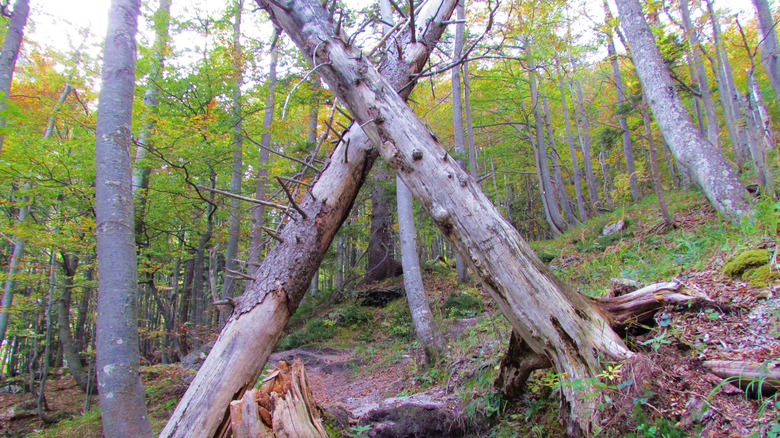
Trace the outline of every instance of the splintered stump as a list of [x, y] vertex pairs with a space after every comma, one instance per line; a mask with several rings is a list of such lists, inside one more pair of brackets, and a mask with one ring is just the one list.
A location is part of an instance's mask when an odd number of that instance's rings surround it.
[[292, 438], [300, 437], [327, 438], [328, 435], [323, 427], [319, 409], [313, 400], [311, 392], [308, 387], [304, 367], [301, 361], [296, 359], [291, 366], [283, 361], [263, 380], [261, 388], [248, 390], [241, 399], [230, 402], [230, 420], [232, 433], [235, 438], [254, 438], [261, 437]]

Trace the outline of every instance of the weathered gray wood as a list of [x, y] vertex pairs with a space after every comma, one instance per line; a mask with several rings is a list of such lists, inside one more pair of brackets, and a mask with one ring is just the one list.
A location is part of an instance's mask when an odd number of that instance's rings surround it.
[[[605, 321], [601, 312], [584, 297], [559, 281], [537, 257], [511, 224], [504, 220], [481, 191], [477, 182], [461, 169], [387, 82], [358, 51], [347, 44], [345, 39], [335, 34], [334, 25], [327, 20], [327, 12], [319, 3], [308, 0], [293, 0], [282, 5], [262, 1], [258, 2], [288, 34], [303, 53], [317, 65], [323, 64], [320, 75], [347, 105], [353, 116], [380, 151], [383, 158], [393, 168], [482, 282], [512, 326], [534, 351], [543, 352], [553, 363], [558, 373], [566, 373], [568, 379], [579, 381], [595, 377], [601, 373], [605, 362], [625, 360], [633, 355]], [[561, 388], [568, 408], [564, 413], [569, 419], [570, 432], [576, 433], [579, 428], [589, 431], [596, 400], [594, 388], [576, 391], [569, 385]]]
[[741, 388], [751, 395], [758, 395], [769, 396], [780, 391], [780, 362], [774, 361], [762, 363], [758, 363], [747, 361], [732, 361], [710, 360], [704, 362], [703, 366], [710, 369], [714, 374]]
[[[369, 143], [365, 133], [353, 126], [336, 147], [329, 163], [299, 206], [307, 213], [307, 219], [298, 217], [281, 231], [285, 242], [275, 245], [262, 264], [252, 273], [257, 279], [236, 302], [236, 306], [209, 355], [163, 430], [160, 437], [212, 436], [228, 422], [226, 414], [230, 401], [239, 398], [259, 377], [288, 320], [297, 307], [336, 232], [348, 215], [359, 190], [377, 156], [377, 151]], [[416, 81], [413, 75], [422, 69], [431, 50], [442, 33], [456, 4], [454, 0], [432, 0], [422, 7], [416, 20], [418, 43], [409, 43], [408, 30], [398, 37], [404, 51], [403, 56], [389, 56], [382, 70], [407, 97]]]
[[712, 205], [723, 215], [735, 221], [741, 221], [743, 216], [752, 214], [753, 209], [750, 203], [748, 193], [721, 151], [702, 137], [693, 125], [677, 94], [676, 89], [661, 57], [650, 28], [644, 16], [638, 0], [616, 0], [623, 29], [631, 49], [631, 53], [636, 70], [657, 122], [662, 133], [679, 163], [686, 167]]
[[230, 410], [231, 430], [234, 438], [256, 438], [266, 436], [273, 436], [260, 419], [259, 411], [259, 407], [256, 401], [258, 390], [252, 389], [245, 393], [243, 397], [239, 400], [232, 401], [230, 404]]

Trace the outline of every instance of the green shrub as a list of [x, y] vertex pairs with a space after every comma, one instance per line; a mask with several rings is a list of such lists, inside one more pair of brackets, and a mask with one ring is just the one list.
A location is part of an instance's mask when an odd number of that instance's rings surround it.
[[335, 319], [340, 326], [349, 327], [356, 326], [366, 322], [371, 318], [372, 314], [369, 309], [353, 304], [345, 307], [338, 312]]
[[315, 342], [319, 342], [336, 336], [336, 330], [332, 321], [319, 318], [308, 320], [304, 328], [296, 330], [281, 340], [278, 346], [278, 350], [286, 350], [296, 348], [303, 345]]

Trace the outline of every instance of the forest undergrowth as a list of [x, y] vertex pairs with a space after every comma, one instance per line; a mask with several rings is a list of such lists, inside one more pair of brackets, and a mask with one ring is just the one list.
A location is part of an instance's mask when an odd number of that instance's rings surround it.
[[[707, 361], [748, 361], [777, 369], [780, 350], [780, 285], [778, 269], [780, 202], [761, 202], [757, 221], [735, 225], [722, 220], [698, 193], [668, 193], [675, 228], [662, 228], [654, 196], [595, 218], [554, 240], [532, 242], [532, 247], [559, 277], [585, 294], [596, 296], [626, 292], [612, 279], [628, 279], [642, 285], [667, 281], [679, 282], [685, 290], [707, 298], [706, 304], [667, 306], [655, 314], [652, 323], [631, 327], [624, 337], [631, 350], [641, 354], [637, 360], [609, 365], [597, 381], [571, 381], [549, 369], [536, 371], [527, 383], [525, 392], [518, 400], [505, 399], [493, 386], [509, 336], [509, 327], [487, 294], [477, 285], [458, 287], [453, 269], [441, 262], [429, 264], [423, 277], [434, 314], [448, 341], [446, 357], [433, 366], [425, 365], [404, 297], [380, 308], [360, 305], [368, 288], [398, 289], [403, 282], [398, 279], [344, 293], [334, 305], [333, 291], [306, 298], [289, 325], [277, 351], [312, 346], [350, 352], [341, 381], [379, 385], [381, 375], [392, 375], [394, 384], [383, 389], [383, 396], [404, 397], [419, 393], [438, 394], [454, 405], [470, 437], [554, 437], [563, 435], [559, 417], [562, 402], [557, 390], [565, 385], [584, 388], [595, 384], [599, 391], [594, 436], [659, 437], [711, 436], [780, 437], [780, 397], [768, 388], [779, 383], [765, 376], [752, 379], [722, 378], [703, 365]], [[98, 408], [93, 406], [83, 416], [84, 396], [78, 392], [69, 376], [59, 372], [51, 377], [58, 382], [48, 386], [47, 400], [58, 423], [46, 426], [35, 418], [32, 394], [0, 393], [0, 426], [7, 436], [63, 437], [70, 436], [102, 436]], [[144, 367], [144, 382], [153, 426], [159, 432], [194, 373], [177, 365]], [[354, 421], [328, 427], [332, 435], [369, 437], [370, 428]], [[320, 387], [315, 376], [313, 387], [318, 402], [329, 407], [344, 399], [338, 388]], [[622, 221], [626, 224], [621, 232], [603, 237], [604, 226]]]

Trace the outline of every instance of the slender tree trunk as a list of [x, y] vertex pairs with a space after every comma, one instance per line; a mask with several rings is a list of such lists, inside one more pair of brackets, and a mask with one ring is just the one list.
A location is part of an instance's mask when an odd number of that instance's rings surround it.
[[572, 133], [570, 119], [566, 97], [568, 90], [562, 79], [560, 85], [562, 110], [562, 114], [565, 122], [566, 133], [572, 164], [572, 177], [574, 184], [578, 209], [580, 216], [580, 220], [585, 221], [589, 218], [587, 211], [581, 186], [581, 178], [579, 166], [576, 154], [576, 149]]
[[99, 98], [96, 128], [96, 215], [98, 267], [97, 365], [103, 432], [107, 437], [130, 436], [144, 437], [152, 435], [139, 374], [138, 337], [136, 305], [137, 283], [137, 265], [133, 227], [133, 214], [130, 153], [131, 141], [131, 123], [136, 52], [135, 41], [140, 4], [138, 0], [113, 0], [109, 14], [109, 24], [103, 58], [102, 85]]
[[[241, 17], [243, 10], [243, 0], [235, 0], [234, 4], [233, 41], [233, 51], [232, 55], [233, 63], [232, 101], [233, 149], [231, 173], [231, 184], [230, 189], [232, 193], [240, 194], [243, 176], [243, 117], [241, 89], [243, 82], [243, 53], [241, 45]], [[229, 272], [238, 270], [236, 260], [240, 238], [242, 213], [240, 200], [236, 198], [231, 198], [228, 239], [226, 251], [225, 271], [220, 298], [224, 300], [235, 296], [236, 278]], [[219, 314], [221, 326], [227, 320], [230, 310], [227, 306], [221, 306]]]
[[[268, 92], [266, 99], [266, 106], [263, 121], [263, 131], [259, 153], [255, 198], [262, 201], [265, 197], [267, 171], [266, 166], [269, 158], [271, 142], [270, 128], [273, 122], [277, 76], [278, 47], [279, 29], [275, 28], [272, 35], [271, 56], [267, 82]], [[251, 224], [251, 230], [249, 254], [247, 258], [247, 269], [249, 273], [259, 266], [263, 240], [264, 207], [260, 204], [252, 207]]]
[[644, 107], [642, 111], [643, 119], [644, 131], [648, 146], [650, 158], [654, 190], [658, 199], [659, 205], [665, 228], [674, 225], [668, 210], [667, 204], [663, 193], [663, 189], [658, 168], [658, 164], [656, 147], [654, 143], [653, 135], [651, 127], [650, 110], [647, 104], [647, 98], [643, 94], [643, 101]]
[[533, 107], [533, 111], [535, 122], [535, 128], [536, 142], [538, 153], [538, 166], [541, 174], [540, 189], [542, 191], [543, 201], [549, 214], [550, 220], [554, 226], [553, 233], [560, 233], [564, 231], [568, 228], [568, 224], [563, 218], [554, 197], [554, 191], [549, 172], [547, 153], [544, 130], [544, 119], [542, 115], [541, 106], [536, 83], [536, 76], [535, 67], [529, 60], [529, 81]]
[[773, 181], [771, 173], [767, 171], [766, 162], [766, 149], [762, 137], [760, 127], [761, 123], [755, 107], [755, 102], [751, 97], [751, 93], [748, 93], [745, 97], [743, 105], [747, 129], [750, 135], [750, 152], [755, 173], [762, 192], [766, 195], [772, 193], [773, 187]]
[[[231, 400], [240, 398], [245, 390], [255, 383], [290, 316], [294, 312], [341, 223], [348, 217], [358, 191], [362, 185], [377, 155], [377, 150], [369, 143], [365, 133], [354, 124], [337, 145], [326, 168], [299, 205], [308, 215], [305, 219], [299, 216], [281, 231], [283, 241], [274, 246], [262, 265], [251, 273], [257, 279], [237, 301], [237, 306], [221, 333], [214, 347], [162, 432], [160, 437], [212, 436], [229, 425], [225, 414]], [[383, 73], [392, 78], [393, 84], [407, 97], [417, 80], [413, 74], [419, 72], [427, 61], [429, 52], [443, 32], [456, 4], [455, 0], [426, 2], [416, 16], [416, 42], [410, 42], [410, 32], [408, 28], [397, 37], [400, 44], [389, 47], [388, 61], [383, 67]], [[396, 51], [396, 46], [405, 51], [402, 57]], [[317, 20], [327, 20], [327, 12], [321, 11], [324, 15]]]
[[680, 0], [680, 8], [682, 16], [682, 20], [691, 48], [693, 61], [702, 101], [706, 117], [707, 129], [707, 138], [715, 147], [720, 148], [719, 131], [714, 102], [711, 93], [703, 60], [702, 48], [699, 39], [697, 30], [693, 24], [690, 15], [688, 0]]
[[379, 281], [401, 274], [402, 268], [399, 262], [393, 258], [394, 241], [392, 233], [392, 221], [390, 211], [390, 194], [387, 187], [391, 182], [390, 176], [385, 169], [377, 168], [373, 178], [375, 182], [371, 195], [371, 219], [370, 233], [367, 251], [368, 255], [368, 263], [365, 276], [363, 281], [367, 283]]
[[464, 100], [466, 128], [468, 145], [469, 171], [470, 175], [474, 178], [478, 178], [478, 173], [476, 157], [475, 135], [474, 134], [472, 116], [472, 110], [470, 98], [471, 93], [469, 71], [469, 63], [464, 61], [463, 68]]
[[[11, 259], [9, 263], [7, 275], [3, 290], [4, 290], [2, 301], [2, 311], [0, 311], [0, 345], [2, 345], [6, 334], [14, 290], [15, 278], [23, 256], [26, 243], [23, 237], [17, 237], [14, 241]], [[30, 201], [27, 195], [23, 194], [17, 218], [17, 226], [21, 226], [25, 220], [30, 210]], [[25, 184], [25, 190], [29, 190], [29, 184]]]
[[54, 267], [55, 261], [55, 254], [53, 250], [51, 252], [49, 266], [49, 283], [47, 301], [45, 311], [45, 322], [46, 326], [45, 335], [45, 345], [43, 358], [40, 373], [40, 379], [38, 391], [38, 396], [36, 402], [37, 412], [39, 419], [45, 423], [49, 423], [54, 421], [44, 412], [47, 409], [45, 395], [45, 386], [48, 376], [49, 367], [52, 355], [53, 332], [52, 317], [51, 318], [53, 303], [53, 292], [55, 287], [56, 275]]
[[590, 150], [590, 129], [588, 117], [584, 107], [584, 102], [581, 84], [579, 80], [575, 80], [576, 88], [576, 103], [575, 110], [579, 112], [579, 119], [582, 126], [580, 139], [581, 143], [581, 148], [583, 155], [583, 164], [592, 205], [597, 209], [603, 206], [598, 195], [598, 190], [592, 166], [592, 160]]
[[63, 289], [58, 308], [58, 333], [64, 356], [68, 363], [68, 368], [77, 384], [82, 391], [86, 391], [88, 383], [86, 370], [84, 368], [76, 343], [71, 334], [70, 325], [70, 309], [74, 284], [73, 280], [80, 260], [74, 255], [62, 253], [62, 267], [64, 272]]
[[428, 364], [434, 364], [441, 355], [444, 349], [444, 340], [436, 325], [423, 285], [417, 250], [416, 234], [413, 211], [413, 200], [412, 195], [401, 180], [396, 179], [399, 229], [405, 289], [410, 308], [412, 318], [417, 336], [425, 352]]
[[[24, 33], [24, 28], [26, 24], [29, 12], [29, 0], [15, 0], [14, 7], [4, 38], [2, 50], [0, 53], [0, 98], [3, 99], [9, 99], [13, 75]], [[6, 119], [4, 115], [0, 115], [0, 128], [6, 128]], [[0, 100], [0, 112], [4, 112], [7, 107], [7, 102]], [[2, 154], [4, 136], [0, 133], [0, 154]]]
[[780, 103], [780, 44], [778, 40], [775, 21], [774, 21], [768, 0], [752, 0], [756, 10], [758, 33], [759, 49], [761, 57], [761, 63], [766, 73], [770, 80], [771, 85], [775, 93], [775, 97]]
[[[452, 96], [454, 149], [457, 155], [456, 162], [465, 170], [465, 164], [463, 158], [466, 154], [463, 126], [462, 94], [460, 76], [460, 64], [455, 64], [451, 70], [451, 76]], [[461, 0], [456, 9], [456, 19], [458, 20], [455, 30], [455, 39], [452, 60], [456, 63], [461, 59], [464, 41], [465, 23], [465, 0]], [[463, 284], [468, 281], [468, 273], [466, 265], [459, 254], [456, 254], [456, 272], [458, 283]]]
[[[634, 201], [638, 201], [641, 197], [633, 154], [633, 148], [629, 129], [626, 116], [625, 87], [623, 80], [611, 31], [607, 36], [607, 43], [608, 55], [611, 63], [617, 98], [617, 114], [621, 131], [624, 156], [626, 163], [629, 181], [631, 195]], [[608, 25], [613, 19], [608, 4], [605, 0], [604, 7]]]
[[567, 222], [574, 225], [580, 223], [577, 219], [571, 207], [571, 203], [566, 192], [558, 158], [557, 149], [555, 143], [554, 131], [551, 118], [547, 96], [542, 98], [542, 107], [547, 129], [551, 152], [550, 156], [554, 172], [554, 179], [558, 194]]
[[705, 195], [719, 212], [735, 221], [741, 220], [743, 216], [752, 213], [747, 191], [721, 152], [699, 134], [691, 122], [681, 102], [657, 47], [638, 0], [617, 0], [622, 26], [629, 43], [637, 72], [660, 129], [678, 161], [690, 171]]

